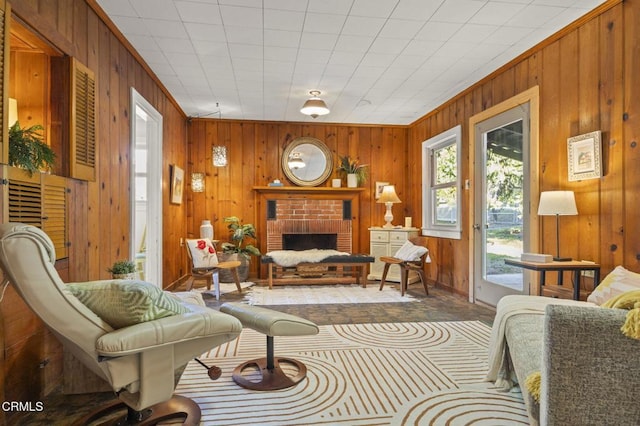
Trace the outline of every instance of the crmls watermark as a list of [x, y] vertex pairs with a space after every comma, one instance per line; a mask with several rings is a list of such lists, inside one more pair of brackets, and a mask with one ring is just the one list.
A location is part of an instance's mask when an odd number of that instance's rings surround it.
[[4, 401], [1, 405], [2, 411], [7, 412], [40, 412], [44, 410], [44, 405], [42, 401], [33, 402], [29, 401], [25, 402], [21, 401]]

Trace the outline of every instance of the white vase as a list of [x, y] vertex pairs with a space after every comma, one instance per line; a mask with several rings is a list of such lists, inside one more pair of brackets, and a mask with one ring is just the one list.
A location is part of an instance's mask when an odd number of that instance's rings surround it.
[[204, 238], [213, 239], [213, 227], [210, 222], [210, 220], [203, 220], [201, 225], [200, 228], [200, 238]]
[[357, 175], [352, 173], [353, 174], [347, 174], [347, 187], [352, 188], [354, 188], [358, 186], [358, 184]]
[[341, 187], [342, 181], [341, 179], [333, 179], [332, 182], [332, 187], [337, 188]]

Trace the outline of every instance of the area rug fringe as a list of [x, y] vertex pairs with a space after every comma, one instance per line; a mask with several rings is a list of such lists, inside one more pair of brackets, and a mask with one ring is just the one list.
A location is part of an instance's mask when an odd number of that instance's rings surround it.
[[266, 392], [251, 391], [238, 386], [230, 379], [233, 368], [244, 361], [265, 355], [265, 336], [250, 329], [245, 329], [239, 338], [205, 353], [201, 358], [207, 365], [218, 365], [224, 371], [219, 381], [211, 381], [202, 367], [194, 361], [188, 365], [176, 389], [177, 393], [194, 399], [202, 407], [202, 425], [470, 425], [528, 425], [527, 414], [520, 394], [499, 392], [491, 388], [491, 384], [483, 381], [487, 368], [487, 348], [491, 328], [478, 321], [463, 322], [388, 323], [321, 326], [319, 336], [277, 337], [275, 344], [276, 355], [292, 357], [305, 363], [308, 369], [307, 378], [295, 387], [278, 391]]
[[301, 285], [283, 286], [276, 286], [271, 289], [265, 286], [253, 286], [244, 298], [251, 305], [278, 305], [311, 304], [352, 304], [375, 303], [401, 303], [418, 301], [414, 297], [408, 294], [401, 296], [400, 291], [389, 284], [380, 291], [378, 285], [370, 285], [365, 288], [355, 285], [319, 285], [305, 286]]

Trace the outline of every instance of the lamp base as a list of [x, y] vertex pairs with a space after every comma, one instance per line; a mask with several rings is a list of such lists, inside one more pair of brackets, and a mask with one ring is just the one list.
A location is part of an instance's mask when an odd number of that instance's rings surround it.
[[572, 261], [573, 259], [569, 257], [553, 257], [553, 261], [560, 262], [565, 262]]

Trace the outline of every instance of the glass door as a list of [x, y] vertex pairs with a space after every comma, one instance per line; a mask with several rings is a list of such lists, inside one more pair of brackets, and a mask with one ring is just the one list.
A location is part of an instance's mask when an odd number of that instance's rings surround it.
[[519, 259], [521, 255], [529, 246], [529, 216], [528, 212], [529, 198], [529, 104], [527, 102], [475, 124], [475, 179], [474, 246], [474, 291], [475, 299], [484, 303], [495, 306], [501, 297], [508, 294], [529, 294], [528, 283], [524, 280], [521, 268], [505, 265], [504, 260], [508, 258]]

